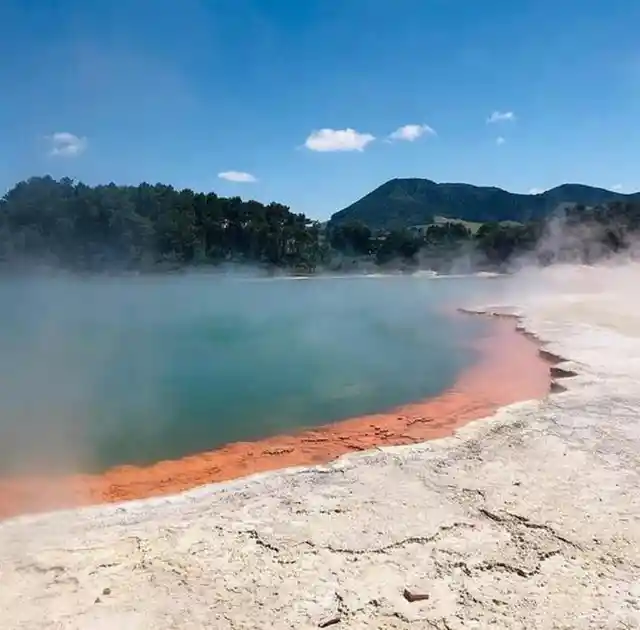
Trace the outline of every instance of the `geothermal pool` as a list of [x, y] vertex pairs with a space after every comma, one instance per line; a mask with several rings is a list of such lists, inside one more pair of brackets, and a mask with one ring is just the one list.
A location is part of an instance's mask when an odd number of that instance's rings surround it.
[[450, 387], [475, 358], [472, 342], [489, 325], [481, 318], [451, 316], [452, 308], [495, 292], [502, 281], [473, 278], [378, 277], [270, 279], [193, 275], [111, 278], [43, 277], [0, 279], [0, 473], [99, 472], [118, 464], [145, 464], [210, 450], [230, 442], [258, 439], [378, 411], [437, 394]]

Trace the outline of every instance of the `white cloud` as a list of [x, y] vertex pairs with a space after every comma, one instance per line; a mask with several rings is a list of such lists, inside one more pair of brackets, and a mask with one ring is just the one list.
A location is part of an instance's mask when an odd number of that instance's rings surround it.
[[500, 136], [498, 136], [495, 141], [497, 145], [501, 145], [505, 143], [506, 141], [506, 139], [504, 137]]
[[612, 186], [612, 190], [618, 192], [622, 190], [623, 189], [623, 185], [619, 183]]
[[503, 112], [499, 111], [494, 111], [487, 119], [486, 121], [488, 124], [506, 121], [515, 121], [516, 117], [512, 111]]
[[412, 142], [424, 135], [436, 135], [435, 130], [428, 125], [424, 124], [407, 124], [397, 129], [388, 136], [389, 140], [400, 140]]
[[544, 190], [540, 188], [532, 187], [534, 188], [529, 189], [527, 193], [527, 194], [531, 195], [535, 195], [540, 194], [544, 192]]
[[225, 180], [233, 182], [242, 183], [252, 183], [257, 181], [256, 177], [250, 173], [237, 171], [226, 171], [218, 173], [218, 177]]
[[326, 128], [313, 131], [307, 138], [305, 142], [305, 147], [310, 150], [320, 152], [345, 151], [363, 151], [367, 145], [376, 139], [373, 135], [366, 133], [360, 133], [351, 128], [341, 130], [337, 130]]
[[67, 132], [56, 132], [47, 138], [51, 144], [50, 154], [54, 156], [73, 157], [81, 155], [86, 149], [88, 145], [88, 141], [86, 137], [80, 137], [74, 134]]

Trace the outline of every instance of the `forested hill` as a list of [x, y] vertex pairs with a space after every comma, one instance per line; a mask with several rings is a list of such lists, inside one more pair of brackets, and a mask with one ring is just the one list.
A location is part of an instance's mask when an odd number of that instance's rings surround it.
[[494, 187], [483, 187], [460, 183], [437, 183], [427, 179], [408, 178], [390, 180], [343, 210], [335, 213], [331, 218], [331, 224], [361, 222], [373, 229], [392, 229], [405, 228], [432, 223], [435, 217], [446, 217], [481, 223], [505, 221], [526, 222], [543, 218], [564, 204], [577, 204], [587, 206], [594, 206], [613, 201], [640, 199], [640, 193], [626, 195], [612, 191], [578, 184], [565, 184], [539, 194], [516, 194]]
[[[560, 260], [592, 262], [633, 247], [640, 241], [640, 201], [569, 206], [558, 216], [551, 239], [545, 221], [537, 220], [524, 223], [488, 222], [472, 227], [458, 220], [442, 221], [417, 229], [376, 230], [357, 220], [321, 225], [279, 203], [267, 203], [178, 189], [162, 184], [132, 186], [104, 185], [92, 187], [69, 179], [55, 180], [50, 177], [35, 177], [14, 186], [0, 201], [0, 267], [3, 272], [44, 267], [86, 272], [165, 271], [233, 263], [274, 271], [309, 273], [319, 271], [360, 272], [429, 269], [443, 272], [505, 269], [522, 256], [545, 265]], [[564, 198], [564, 190], [555, 188], [554, 203]], [[575, 187], [574, 194], [582, 193], [586, 187]]]
[[302, 214], [295, 214], [286, 206], [276, 203], [263, 204], [256, 201], [243, 201], [238, 197], [224, 198], [212, 193], [197, 193], [189, 189], [179, 190], [163, 184], [131, 186], [105, 185], [91, 187], [66, 178], [59, 181], [47, 176], [33, 178], [19, 183], [0, 200], [0, 261], [14, 265], [28, 264], [51, 265], [74, 269], [157, 269], [226, 262], [258, 264], [268, 266], [307, 269], [315, 268], [319, 257], [319, 225]]

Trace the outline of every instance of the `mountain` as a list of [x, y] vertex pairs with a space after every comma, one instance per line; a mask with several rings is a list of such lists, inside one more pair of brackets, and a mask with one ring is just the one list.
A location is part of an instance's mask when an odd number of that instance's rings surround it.
[[408, 178], [396, 178], [387, 182], [349, 206], [333, 214], [330, 220], [332, 224], [360, 221], [375, 229], [386, 229], [432, 223], [434, 215], [476, 222], [503, 221], [509, 220], [521, 222], [544, 217], [563, 204], [579, 204], [591, 206], [610, 201], [640, 199], [640, 193], [628, 195], [604, 189], [578, 184], [564, 184], [539, 194], [516, 194], [494, 187], [484, 187], [461, 183], [437, 183], [428, 179]]

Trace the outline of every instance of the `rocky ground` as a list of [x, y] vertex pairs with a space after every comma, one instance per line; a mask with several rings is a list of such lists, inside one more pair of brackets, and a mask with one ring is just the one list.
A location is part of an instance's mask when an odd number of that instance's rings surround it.
[[520, 281], [517, 302], [524, 328], [546, 342], [545, 351], [568, 360], [555, 365], [556, 381], [565, 388], [538, 402], [519, 403], [463, 428], [455, 436], [415, 446], [395, 447], [348, 456], [328, 466], [271, 473], [224, 485], [206, 487], [176, 497], [13, 520], [0, 525], [0, 628], [179, 629], [436, 628], [640, 628], [640, 314], [632, 283], [640, 278], [638, 268], [605, 270], [567, 270]]

